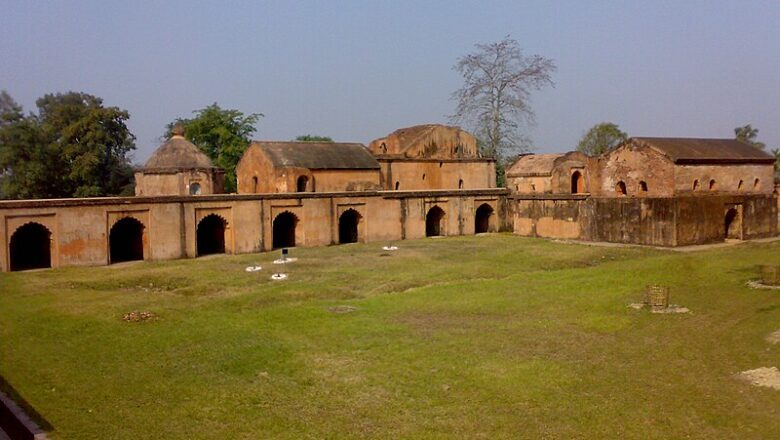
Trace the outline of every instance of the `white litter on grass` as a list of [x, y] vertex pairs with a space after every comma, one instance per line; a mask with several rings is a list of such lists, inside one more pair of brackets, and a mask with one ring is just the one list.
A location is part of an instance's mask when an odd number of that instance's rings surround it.
[[747, 282], [748, 287], [755, 289], [765, 289], [780, 290], [780, 286], [764, 284], [759, 280], [752, 280]]
[[398, 247], [396, 246], [384, 246], [382, 249], [386, 251], [393, 251], [398, 250]]
[[285, 280], [289, 277], [288, 276], [287, 274], [279, 273], [275, 273], [269, 278], [272, 280], [277, 280], [275, 281], [281, 280]]
[[254, 272], [259, 271], [263, 268], [261, 266], [257, 265], [255, 266], [247, 266], [245, 269], [246, 272]]
[[762, 367], [753, 370], [749, 370], [741, 372], [736, 375], [736, 378], [750, 382], [752, 385], [772, 388], [780, 391], [780, 370], [776, 367]]
[[275, 264], [284, 264], [291, 263], [297, 261], [297, 258], [283, 258], [272, 261]]

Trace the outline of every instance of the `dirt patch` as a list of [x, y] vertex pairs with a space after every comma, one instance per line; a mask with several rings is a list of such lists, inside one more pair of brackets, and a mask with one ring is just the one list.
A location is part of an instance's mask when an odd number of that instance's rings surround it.
[[776, 330], [776, 331], [768, 335], [765, 339], [768, 343], [773, 344], [780, 344], [780, 330]]
[[344, 305], [341, 305], [337, 306], [329, 307], [328, 310], [333, 313], [340, 314], [349, 313], [353, 312], [357, 310], [357, 307]]
[[772, 388], [780, 391], [780, 371], [775, 367], [762, 367], [757, 369], [744, 371], [736, 375], [736, 378], [750, 382], [752, 385]]
[[156, 316], [153, 312], [145, 311], [133, 311], [123, 315], [122, 319], [127, 322], [142, 322], [154, 319]]

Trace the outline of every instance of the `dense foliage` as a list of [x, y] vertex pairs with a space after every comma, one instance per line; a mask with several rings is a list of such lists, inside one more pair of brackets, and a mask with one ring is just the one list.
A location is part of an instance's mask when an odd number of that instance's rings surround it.
[[215, 166], [225, 169], [225, 191], [229, 193], [236, 191], [236, 181], [235, 168], [249, 144], [252, 136], [256, 131], [255, 125], [263, 115], [258, 113], [246, 115], [241, 111], [222, 108], [216, 103], [194, 112], [196, 116], [190, 119], [178, 119], [167, 125], [166, 137], [170, 137], [170, 132], [174, 124], [178, 122], [184, 126], [186, 138], [199, 147], [212, 161]]
[[302, 142], [326, 142], [328, 143], [333, 142], [332, 137], [315, 135], [306, 134], [308, 135], [303, 135], [295, 137], [295, 141]]
[[84, 93], [70, 92], [63, 94], [48, 94], [37, 100], [38, 113], [24, 114], [21, 107], [5, 91], [0, 96], [0, 169], [2, 173], [2, 197], [15, 199], [128, 195], [133, 193], [132, 179], [133, 175], [129, 154], [135, 149], [134, 137], [127, 128], [128, 112], [115, 107], [105, 107], [101, 98]]
[[594, 126], [586, 132], [578, 143], [577, 150], [582, 152], [590, 156], [594, 156], [602, 154], [616, 147], [629, 138], [626, 132], [621, 131], [618, 125], [608, 122], [602, 122]]

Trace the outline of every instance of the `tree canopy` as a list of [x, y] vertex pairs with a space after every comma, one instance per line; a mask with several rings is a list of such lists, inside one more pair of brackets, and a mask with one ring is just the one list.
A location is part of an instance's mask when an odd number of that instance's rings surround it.
[[235, 168], [249, 144], [252, 136], [256, 131], [255, 125], [263, 115], [259, 113], [254, 113], [247, 115], [240, 111], [222, 108], [215, 103], [202, 109], [194, 111], [196, 117], [189, 119], [177, 119], [167, 125], [166, 138], [170, 136], [174, 124], [180, 123], [184, 126], [186, 138], [199, 147], [212, 161], [215, 166], [225, 169], [225, 191], [229, 193], [236, 191], [236, 181]]
[[127, 128], [128, 112], [115, 107], [105, 107], [101, 98], [84, 93], [47, 94], [36, 101], [38, 113], [22, 114], [22, 108], [4, 91], [0, 96], [0, 169], [2, 173], [2, 193], [4, 198], [44, 198], [130, 195], [133, 191], [132, 181], [133, 171], [130, 162], [130, 154], [135, 148], [134, 137]]
[[296, 137], [294, 141], [303, 142], [324, 142], [329, 143], [333, 142], [332, 138], [327, 136], [312, 135], [308, 134], [306, 135], [301, 135]]
[[751, 123], [747, 125], [735, 128], [734, 131], [736, 139], [749, 144], [762, 150], [766, 147], [765, 143], [756, 140], [758, 135], [759, 130], [757, 128], [753, 128]]
[[555, 62], [539, 55], [525, 56], [516, 40], [506, 36], [501, 41], [485, 44], [475, 44], [475, 51], [458, 59], [453, 68], [462, 75], [464, 82], [462, 87], [453, 93], [453, 98], [457, 100], [456, 112], [450, 119], [456, 123], [463, 123], [473, 130], [480, 142], [482, 155], [500, 159], [514, 152], [519, 152], [528, 149], [529, 142], [523, 131], [524, 125], [533, 125], [534, 115], [530, 105], [531, 92], [553, 84], [552, 74], [556, 69]]
[[577, 150], [582, 152], [590, 156], [594, 156], [602, 154], [616, 147], [629, 138], [626, 132], [621, 131], [618, 125], [610, 122], [603, 122], [595, 125], [586, 132], [578, 143]]

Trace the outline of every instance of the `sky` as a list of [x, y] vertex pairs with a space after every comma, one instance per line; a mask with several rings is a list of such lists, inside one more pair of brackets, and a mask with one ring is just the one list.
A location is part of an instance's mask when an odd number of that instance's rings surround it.
[[556, 61], [555, 86], [533, 93], [531, 104], [537, 123], [527, 129], [537, 153], [571, 151], [588, 128], [602, 121], [614, 122], [632, 136], [733, 137], [733, 128], [749, 123], [759, 129], [759, 139], [773, 149], [780, 146], [780, 1], [584, 1], [335, 1], [40, 1], [0, 0], [0, 88], [8, 91], [28, 111], [35, 111], [35, 100], [47, 93], [81, 91], [104, 98], [104, 104], [128, 110], [128, 126], [137, 139], [134, 161], [141, 164], [158, 146], [166, 124], [216, 102], [223, 108], [263, 114], [254, 137], [265, 140], [291, 140], [301, 134], [327, 135], [338, 141], [367, 143], [402, 127], [425, 123], [445, 123], [456, 107], [451, 95], [463, 82], [453, 67], [459, 57], [473, 51], [476, 43], [495, 42], [510, 34], [528, 55], [538, 54]]

